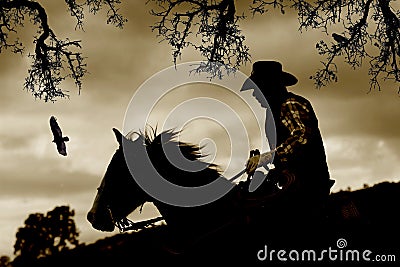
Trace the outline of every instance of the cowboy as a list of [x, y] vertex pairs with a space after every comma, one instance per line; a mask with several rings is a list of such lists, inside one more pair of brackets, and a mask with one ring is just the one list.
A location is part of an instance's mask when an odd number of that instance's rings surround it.
[[[258, 61], [253, 64], [251, 76], [243, 85], [241, 91], [253, 89], [253, 95], [263, 107], [267, 108], [266, 132], [273, 135], [268, 138], [271, 150], [249, 158], [246, 164], [246, 172], [251, 175], [258, 167], [273, 164], [276, 169], [270, 170], [267, 177], [278, 176], [281, 191], [278, 195], [276, 202], [283, 214], [292, 215], [298, 224], [300, 220], [312, 217], [318, 214], [329, 194], [333, 182], [330, 178], [322, 137], [320, 132], [316, 115], [310, 102], [303, 97], [288, 91], [287, 87], [295, 85], [299, 80], [293, 75], [283, 71], [281, 63], [274, 61]], [[263, 191], [262, 185], [256, 191]], [[276, 132], [270, 130], [274, 125]], [[274, 123], [270, 123], [273, 117]], [[271, 143], [272, 138], [275, 142]]]

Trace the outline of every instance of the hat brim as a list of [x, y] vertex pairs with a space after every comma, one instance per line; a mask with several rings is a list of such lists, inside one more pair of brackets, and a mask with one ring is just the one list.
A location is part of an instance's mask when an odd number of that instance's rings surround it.
[[295, 76], [289, 73], [285, 72], [283, 72], [282, 78], [285, 86], [292, 86], [296, 84], [297, 84], [298, 80]]
[[[296, 84], [297, 84], [298, 80], [295, 76], [291, 74], [286, 72], [282, 72], [282, 76], [281, 77], [282, 81], [285, 86], [292, 86]], [[255, 78], [252, 74], [244, 83], [240, 91], [244, 91], [256, 88], [257, 86], [254, 81], [255, 79]]]

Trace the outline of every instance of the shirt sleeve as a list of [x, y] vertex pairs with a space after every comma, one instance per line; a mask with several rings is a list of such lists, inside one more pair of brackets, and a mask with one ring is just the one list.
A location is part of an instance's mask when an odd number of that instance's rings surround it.
[[287, 128], [290, 134], [288, 138], [281, 143], [276, 149], [276, 153], [278, 157], [282, 162], [287, 161], [288, 157], [289, 157], [297, 150], [302, 148], [300, 147], [307, 143], [309, 136], [310, 132], [310, 128], [306, 126], [306, 122], [309, 121], [310, 114], [310, 110], [307, 105], [293, 99], [289, 99], [282, 105], [281, 114], [281, 121], [283, 125]]

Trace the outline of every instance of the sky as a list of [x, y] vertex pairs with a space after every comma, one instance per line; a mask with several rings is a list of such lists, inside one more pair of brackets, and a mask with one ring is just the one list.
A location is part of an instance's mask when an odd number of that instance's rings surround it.
[[[75, 30], [74, 20], [69, 17], [63, 1], [41, 1], [48, 12], [50, 25], [59, 37], [81, 40], [89, 71], [79, 95], [72, 81], [66, 81], [62, 86], [70, 91], [70, 98], [48, 103], [33, 98], [30, 93], [22, 89], [29, 62], [26, 56], [15, 55], [5, 50], [0, 55], [0, 211], [0, 255], [12, 256], [16, 233], [30, 213], [45, 213], [60, 205], [68, 205], [76, 211], [75, 220], [80, 233], [79, 241], [89, 243], [118, 232], [102, 233], [94, 230], [86, 220], [86, 213], [90, 209], [98, 187], [117, 145], [112, 128], [122, 129], [126, 110], [135, 91], [149, 78], [173, 64], [170, 47], [165, 42], [161, 42], [149, 28], [154, 22], [144, 1], [128, 1], [121, 8], [121, 12], [129, 20], [122, 31], [106, 24], [104, 13], [86, 16], [84, 31]], [[288, 90], [308, 98], [316, 111], [324, 141], [331, 177], [336, 180], [333, 192], [348, 188], [357, 189], [366, 184], [372, 185], [384, 181], [399, 181], [400, 131], [398, 120], [400, 115], [398, 85], [388, 82], [382, 84], [382, 91], [369, 91], [369, 81], [366, 67], [356, 70], [339, 63], [339, 81], [319, 90], [315, 88], [309, 78], [320, 66], [321, 59], [318, 55], [314, 45], [322, 38], [329, 38], [324, 33], [310, 31], [299, 33], [297, 19], [290, 14], [283, 15], [272, 11], [266, 15], [248, 19], [240, 24], [249, 46], [253, 61], [266, 59], [279, 60], [283, 65], [284, 70], [294, 74], [300, 82]], [[67, 144], [68, 156], [64, 157], [57, 153], [49, 126], [49, 118], [53, 115], [57, 118], [61, 127], [70, 140]], [[153, 217], [158, 214], [151, 204], [146, 204], [142, 213], [136, 212], [128, 217], [137, 220]], [[225, 134], [220, 135], [218, 129], [203, 138], [213, 138], [217, 148], [228, 145]], [[28, 24], [21, 31], [21, 40], [26, 41], [27, 51], [33, 47], [28, 38], [34, 28]], [[188, 51], [182, 54], [181, 63], [202, 59], [198, 54]], [[251, 73], [251, 63], [238, 69], [245, 74]], [[202, 141], [194, 136], [192, 142]]]

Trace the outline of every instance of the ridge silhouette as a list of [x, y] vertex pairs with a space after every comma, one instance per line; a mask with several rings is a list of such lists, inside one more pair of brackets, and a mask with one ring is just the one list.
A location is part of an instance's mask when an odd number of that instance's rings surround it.
[[[90, 244], [82, 244], [78, 247], [55, 255], [37, 260], [31, 267], [64, 266], [87, 266], [87, 262], [92, 266], [124, 266], [128, 263], [133, 265], [140, 264], [144, 266], [154, 266], [158, 264], [163, 267], [172, 264], [176, 266], [191, 266], [187, 263], [195, 264], [203, 261], [207, 263], [228, 263], [241, 264], [245, 266], [265, 266], [266, 263], [256, 262], [256, 252], [262, 247], [256, 247], [249, 255], [243, 252], [248, 244], [237, 243], [229, 245], [228, 254], [221, 253], [216, 259], [206, 253], [211, 249], [203, 246], [214, 242], [221, 243], [220, 236], [212, 236], [204, 243], [197, 246], [191, 255], [179, 256], [171, 254], [164, 250], [162, 244], [167, 234], [167, 225], [159, 225], [139, 231], [129, 233], [117, 234], [113, 236], [100, 239]], [[330, 229], [332, 238], [326, 241], [326, 246], [321, 246], [321, 249], [327, 249], [327, 246], [335, 247], [337, 238], [346, 238], [349, 250], [359, 248], [368, 249], [376, 253], [394, 254], [398, 260], [399, 256], [400, 220], [397, 215], [400, 201], [400, 182], [383, 182], [370, 187], [353, 191], [341, 191], [331, 194], [330, 199], [333, 211], [339, 214], [348, 212], [346, 206], [353, 202], [357, 207], [360, 217], [344, 216], [341, 223], [337, 222], [339, 227]], [[228, 243], [240, 236], [233, 232], [230, 239], [224, 242]], [[270, 245], [266, 238], [263, 243]], [[242, 229], [234, 229], [239, 232]]]

